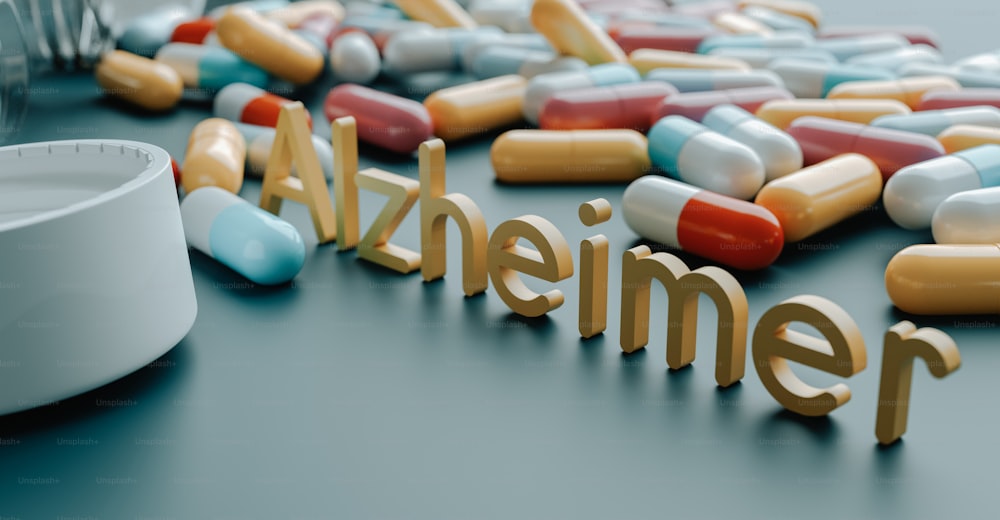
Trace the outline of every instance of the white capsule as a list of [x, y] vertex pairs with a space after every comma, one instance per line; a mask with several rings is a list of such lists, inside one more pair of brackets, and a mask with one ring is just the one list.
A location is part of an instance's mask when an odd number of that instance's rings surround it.
[[541, 34], [535, 33], [531, 34], [496, 34], [491, 37], [485, 35], [474, 40], [465, 45], [462, 57], [462, 68], [467, 72], [471, 72], [478, 55], [489, 49], [498, 47], [508, 49], [527, 49], [541, 51], [547, 51], [554, 54], [552, 47]]
[[471, 17], [481, 25], [497, 26], [509, 33], [530, 33], [535, 32], [530, 17], [533, 0], [477, 0], [472, 2], [468, 10]]
[[844, 61], [854, 56], [870, 53], [880, 52], [903, 48], [910, 45], [909, 41], [901, 35], [895, 34], [876, 34], [851, 37], [841, 37], [815, 40], [815, 47], [831, 51], [840, 61]]
[[797, 141], [787, 133], [754, 116], [749, 112], [735, 105], [723, 104], [715, 107], [708, 111], [702, 120], [704, 126], [745, 145], [758, 154], [764, 166], [767, 181], [801, 170], [803, 166], [803, 153]]
[[538, 75], [530, 80], [526, 89], [522, 109], [525, 119], [534, 124], [538, 125], [538, 115], [545, 101], [556, 92], [589, 87], [602, 86], [639, 82], [641, 78], [635, 68], [627, 64], [614, 62], [591, 66], [584, 70], [573, 70], [552, 72]]
[[848, 59], [847, 64], [876, 67], [896, 72], [906, 65], [914, 63], [939, 64], [943, 63], [943, 55], [936, 49], [926, 44], [919, 44], [881, 52], [858, 55]]
[[722, 47], [711, 50], [708, 54], [729, 57], [743, 60], [755, 69], [766, 68], [777, 59], [788, 58], [828, 64], [835, 64], [839, 61], [828, 51], [811, 47], [801, 48], [759, 48]]
[[957, 193], [948, 197], [939, 205], [932, 218], [932, 231], [935, 242], [939, 244], [1000, 244], [1000, 187], [992, 187]]
[[927, 110], [904, 114], [891, 114], [878, 117], [870, 122], [871, 126], [901, 130], [928, 135], [935, 137], [949, 127], [960, 124], [968, 124], [1000, 128], [1000, 109], [992, 106], [972, 106], [965, 107], [935, 110]]
[[973, 55], [962, 59], [955, 62], [955, 66], [963, 70], [979, 72], [987, 72], [993, 74], [1000, 74], [1000, 51], [989, 52]]
[[430, 31], [407, 31], [394, 34], [388, 41], [383, 50], [383, 62], [387, 72], [404, 75], [413, 73], [456, 70], [460, 68], [465, 47], [471, 43], [480, 39], [496, 40], [499, 28], [486, 26], [471, 30], [456, 28], [437, 29]]
[[[247, 143], [247, 153], [245, 165], [245, 173], [251, 177], [262, 178], [271, 154], [276, 133], [276, 129], [272, 127], [241, 123], [234, 123]], [[312, 133], [311, 140], [324, 175], [329, 180], [333, 180], [333, 151], [330, 141], [323, 139]], [[295, 167], [293, 163], [292, 172], [295, 175]]]
[[379, 74], [381, 67], [381, 60], [379, 52], [375, 44], [366, 33], [355, 31], [350, 31], [339, 36], [333, 41], [330, 51], [330, 67], [336, 77], [342, 81], [363, 84], [367, 84], [373, 81]]
[[661, 81], [672, 84], [679, 92], [691, 92], [769, 86], [784, 87], [784, 81], [775, 73], [768, 70], [753, 70], [749, 71], [714, 69], [661, 68], [652, 70], [646, 74], [645, 79], [652, 81]]

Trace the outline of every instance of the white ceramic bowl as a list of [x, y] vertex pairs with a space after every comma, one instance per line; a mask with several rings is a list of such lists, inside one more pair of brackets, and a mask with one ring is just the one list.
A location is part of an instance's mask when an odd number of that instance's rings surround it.
[[197, 310], [189, 259], [182, 228], [169, 155], [161, 148], [145, 143], [115, 140], [48, 141], [0, 148], [0, 414], [32, 408], [93, 389], [130, 373], [156, 359], [180, 341], [192, 327]]

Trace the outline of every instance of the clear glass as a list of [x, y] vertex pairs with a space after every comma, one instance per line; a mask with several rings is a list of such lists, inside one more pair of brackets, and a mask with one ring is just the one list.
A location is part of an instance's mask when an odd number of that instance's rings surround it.
[[7, 141], [17, 133], [26, 112], [30, 90], [30, 77], [51, 72], [93, 67], [105, 52], [114, 48], [116, 38], [130, 20], [141, 14], [166, 5], [180, 5], [200, 14], [204, 8], [205, 0], [0, 0], [0, 143]]

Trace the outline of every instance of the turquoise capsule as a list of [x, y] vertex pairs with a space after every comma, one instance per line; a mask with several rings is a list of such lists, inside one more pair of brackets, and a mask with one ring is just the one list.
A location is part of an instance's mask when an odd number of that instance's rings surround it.
[[196, 88], [214, 92], [232, 83], [247, 83], [264, 89], [268, 84], [269, 76], [265, 71], [241, 58], [227, 49], [219, 47], [186, 43], [171, 43], [162, 47], [156, 55], [155, 59], [166, 64], [178, 72], [187, 88]]
[[768, 68], [780, 76], [785, 83], [785, 87], [797, 97], [804, 98], [817, 98], [824, 97], [832, 88], [841, 83], [849, 81], [868, 80], [891, 80], [897, 78], [894, 73], [877, 68], [837, 63], [823, 63], [792, 58], [782, 58], [769, 64]]
[[288, 282], [299, 273], [305, 261], [305, 246], [300, 234], [291, 224], [223, 189], [211, 186], [200, 188], [187, 195], [179, 205], [186, 239], [189, 245], [258, 284], [271, 285]]
[[746, 34], [724, 35], [710, 36], [704, 39], [697, 48], [697, 53], [706, 54], [715, 49], [731, 47], [746, 48], [805, 48], [813, 43], [813, 37], [807, 34], [799, 32], [781, 32], [768, 35]]

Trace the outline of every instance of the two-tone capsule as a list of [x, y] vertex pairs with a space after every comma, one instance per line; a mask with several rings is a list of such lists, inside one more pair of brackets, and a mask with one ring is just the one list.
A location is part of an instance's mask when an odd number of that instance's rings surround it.
[[646, 137], [634, 130], [617, 129], [613, 130], [512, 130], [504, 133], [495, 140], [490, 151], [491, 161], [498, 180], [511, 183], [578, 183], [627, 182], [648, 173], [650, 166]]
[[[234, 123], [236, 127], [243, 136], [246, 142], [246, 156], [245, 173], [256, 178], [263, 177], [272, 152], [276, 131], [273, 127], [254, 125], [243, 123]], [[311, 141], [324, 175], [328, 179], [333, 179], [333, 151], [330, 141], [311, 133]], [[292, 164], [292, 174], [297, 176], [295, 164]]]
[[433, 132], [433, 123], [427, 108], [419, 102], [363, 86], [351, 84], [342, 84], [330, 90], [324, 101], [323, 110], [328, 120], [332, 121], [340, 117], [351, 116], [356, 120], [359, 140], [399, 153], [411, 153], [417, 150], [420, 144], [430, 138]]
[[921, 106], [923, 97], [929, 92], [958, 91], [962, 88], [955, 80], [946, 76], [925, 76], [881, 81], [852, 81], [841, 83], [831, 88], [825, 97], [832, 99], [891, 99], [899, 101], [916, 110]]
[[749, 112], [734, 105], [724, 104], [710, 109], [701, 121], [704, 126], [745, 145], [757, 153], [764, 166], [766, 182], [800, 170], [803, 165], [803, 153], [798, 143], [787, 133], [757, 118]]
[[1000, 109], [1000, 88], [964, 88], [960, 90], [940, 90], [930, 91], [924, 94], [915, 110], [923, 111], [976, 106], [992, 106]]
[[768, 101], [793, 99], [793, 95], [782, 87], [749, 87], [743, 88], [681, 93], [665, 98], [653, 114], [652, 123], [668, 115], [676, 115], [683, 116], [696, 121], [701, 121], [706, 113], [713, 108], [721, 104], [732, 104], [751, 112], [755, 112]]
[[625, 191], [622, 201], [626, 225], [641, 237], [697, 255], [730, 267], [747, 270], [762, 269], [772, 264], [782, 252], [784, 241], [782, 228], [775, 216], [762, 206], [697, 188], [687, 184], [657, 176], [644, 176], [631, 183]]
[[480, 79], [512, 74], [516, 74], [529, 79], [544, 73], [564, 71], [579, 71], [586, 70], [589, 66], [579, 58], [574, 57], [558, 56], [550, 51], [513, 47], [491, 46], [476, 54], [468, 68], [474, 76]]
[[766, 102], [757, 109], [756, 116], [779, 128], [787, 129], [796, 118], [810, 115], [868, 124], [877, 118], [890, 115], [907, 115], [912, 112], [904, 103], [893, 100], [845, 99], [791, 99], [787, 100], [775, 100]]
[[1000, 244], [1000, 221], [997, 217], [1000, 213], [1000, 187], [991, 187], [955, 193], [943, 200], [935, 211], [932, 219], [931, 228], [935, 242], [939, 244]]
[[186, 195], [179, 205], [186, 240], [190, 246], [225, 265], [255, 283], [270, 285], [288, 282], [301, 270], [305, 259], [305, 245], [298, 231], [289, 223], [229, 192], [217, 187], [206, 187]]
[[662, 68], [651, 70], [644, 78], [650, 81], [661, 81], [672, 84], [679, 92], [688, 92], [771, 86], [776, 87], [784, 87], [783, 80], [773, 72], [765, 70], [742, 71], [730, 70]]
[[197, 88], [215, 91], [233, 83], [244, 83], [263, 88], [267, 86], [269, 77], [266, 72], [227, 49], [218, 47], [185, 43], [170, 43], [163, 46], [156, 54], [155, 60], [169, 66], [178, 72], [187, 88]]
[[[233, 83], [221, 89], [215, 97], [213, 103], [213, 112], [215, 116], [234, 121], [257, 125], [276, 127], [281, 108], [292, 101], [286, 98], [267, 92], [260, 88], [246, 83]], [[311, 119], [306, 112], [307, 119], [311, 128]]]
[[881, 116], [872, 120], [870, 124], [877, 127], [898, 129], [932, 136], [936, 136], [949, 127], [958, 124], [965, 124], [1000, 127], [1000, 109], [992, 106], [975, 106], [950, 109], [930, 110], [913, 113]]
[[607, 63], [589, 67], [585, 70], [560, 71], [537, 75], [529, 81], [523, 103], [523, 114], [526, 120], [534, 124], [538, 124], [538, 115], [545, 101], [555, 93], [575, 89], [599, 86], [606, 86], [639, 82], [641, 78], [638, 72], [631, 65], [619, 63]]
[[839, 84], [850, 81], [867, 80], [894, 80], [895, 75], [882, 69], [837, 63], [833, 64], [795, 59], [781, 59], [771, 63], [768, 67], [782, 79], [786, 88], [799, 98], [818, 98], [825, 97], [829, 91]]
[[572, 90], [556, 93], [545, 102], [539, 115], [540, 128], [553, 130], [626, 128], [644, 132], [650, 128], [652, 114], [666, 97], [677, 93], [676, 89], [668, 83], [657, 81], [641, 81], [643, 82]]

